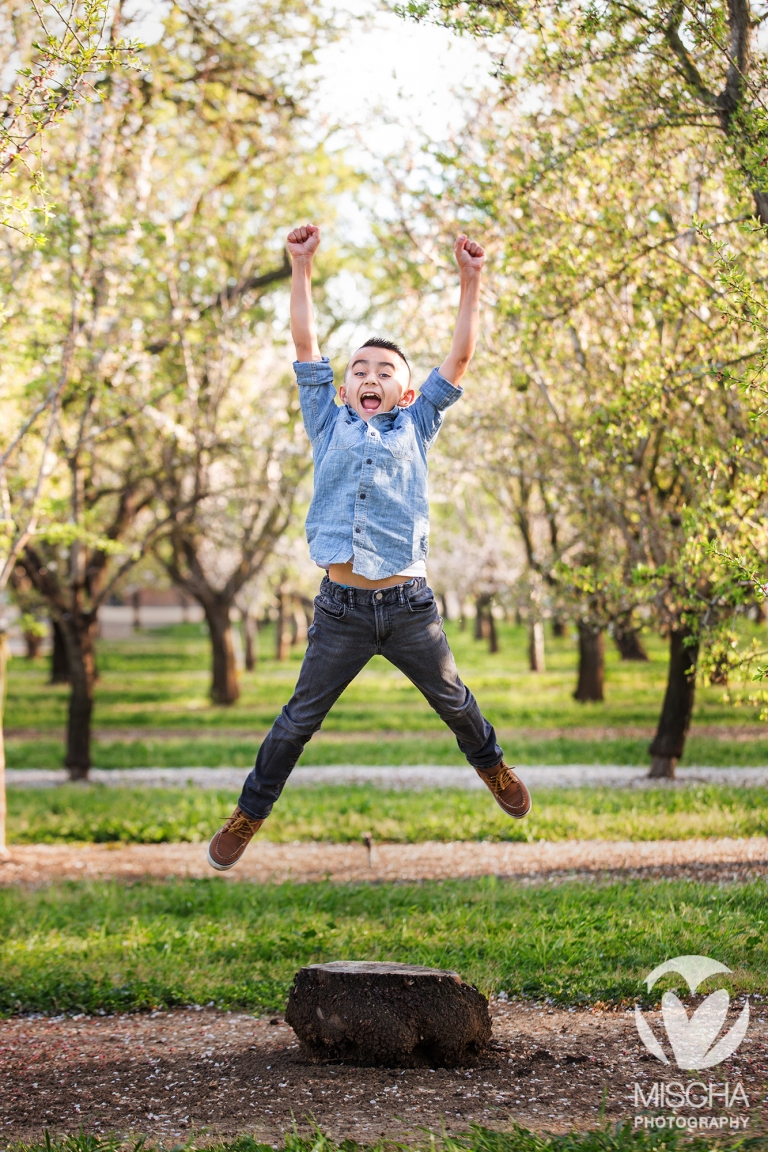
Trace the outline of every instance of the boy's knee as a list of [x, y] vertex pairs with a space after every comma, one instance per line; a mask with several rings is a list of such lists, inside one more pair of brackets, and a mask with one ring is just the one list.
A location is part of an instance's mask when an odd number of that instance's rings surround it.
[[273, 728], [279, 736], [293, 742], [298, 741], [305, 744], [321, 726], [323, 720], [314, 718], [304, 720], [300, 717], [293, 717], [288, 710], [288, 706], [285, 706], [274, 723]]
[[475, 699], [469, 689], [462, 685], [460, 692], [448, 694], [430, 699], [431, 704], [441, 717], [458, 719], [464, 716], [474, 708], [477, 707]]

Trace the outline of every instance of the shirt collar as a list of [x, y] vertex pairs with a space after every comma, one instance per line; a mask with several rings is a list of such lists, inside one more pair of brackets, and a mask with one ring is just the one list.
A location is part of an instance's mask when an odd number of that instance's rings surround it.
[[397, 419], [402, 410], [398, 407], [386, 412], [378, 412], [371, 416], [367, 422], [363, 421], [357, 412], [347, 402], [344, 406], [352, 417], [357, 420], [364, 423], [371, 423], [372, 421], [383, 422]]

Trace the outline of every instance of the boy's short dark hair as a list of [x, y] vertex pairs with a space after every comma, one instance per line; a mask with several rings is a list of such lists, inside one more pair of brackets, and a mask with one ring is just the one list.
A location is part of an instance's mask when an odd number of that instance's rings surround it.
[[373, 337], [362, 342], [360, 347], [373, 347], [387, 350], [396, 353], [403, 361], [408, 369], [410, 382], [411, 369], [408, 361], [404, 353], [397, 344], [387, 339], [378, 337]]

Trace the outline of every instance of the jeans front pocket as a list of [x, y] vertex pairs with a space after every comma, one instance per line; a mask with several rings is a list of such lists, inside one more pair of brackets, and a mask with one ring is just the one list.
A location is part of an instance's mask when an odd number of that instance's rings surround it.
[[335, 620], [340, 620], [346, 615], [347, 607], [344, 603], [337, 602], [334, 598], [320, 594], [314, 600], [315, 613], [319, 612], [323, 615]]
[[425, 614], [436, 608], [434, 593], [431, 588], [426, 587], [414, 592], [412, 596], [408, 598], [407, 603], [409, 611], [415, 614]]

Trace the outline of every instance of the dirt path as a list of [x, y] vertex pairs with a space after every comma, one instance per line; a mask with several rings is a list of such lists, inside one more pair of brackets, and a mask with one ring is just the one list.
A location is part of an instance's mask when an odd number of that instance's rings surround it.
[[362, 881], [412, 881], [489, 875], [518, 876], [534, 879], [577, 874], [614, 874], [683, 877], [727, 882], [768, 874], [768, 837], [746, 839], [709, 839], [678, 841], [620, 842], [580, 841], [525, 843], [466, 842], [374, 845], [370, 854], [363, 845], [314, 843], [276, 844], [256, 840], [234, 871], [216, 875], [206, 863], [204, 844], [120, 845], [35, 845], [11, 847], [11, 860], [0, 865], [0, 885], [45, 883], [60, 879], [90, 879], [108, 877], [129, 880], [147, 876], [157, 878], [177, 876], [202, 877], [263, 882], [332, 880], [337, 882]]
[[[92, 734], [95, 740], [107, 742], [113, 741], [193, 739], [246, 739], [261, 740], [266, 733], [266, 729], [242, 727], [218, 727], [214, 724], [204, 727], [167, 727], [134, 726], [127, 724], [119, 727], [97, 727]], [[654, 726], [617, 726], [607, 727], [582, 726], [538, 728], [534, 727], [496, 728], [500, 738], [512, 742], [515, 737], [544, 740], [562, 738], [597, 740], [624, 738], [651, 739], [656, 731]], [[767, 726], [748, 722], [740, 725], [692, 724], [688, 735], [706, 737], [733, 742], [743, 742], [768, 736]], [[401, 741], [405, 735], [400, 729], [376, 731], [373, 735], [367, 732], [326, 730], [313, 736], [313, 745], [323, 743], [358, 742], [366, 736], [378, 742]], [[30, 740], [45, 739], [64, 739], [66, 729], [54, 726], [43, 728], [24, 727], [6, 728], [5, 733], [6, 739]], [[434, 729], [408, 732], [407, 737], [415, 739], [428, 739], [436, 733]]]
[[[371, 1142], [381, 1136], [425, 1142], [424, 1128], [462, 1132], [472, 1123], [501, 1128], [516, 1122], [534, 1129], [562, 1130], [596, 1125], [603, 1102], [609, 1120], [635, 1117], [634, 1083], [647, 1095], [653, 1082], [702, 1079], [741, 1085], [749, 1105], [684, 1107], [677, 1114], [713, 1120], [750, 1117], [750, 1132], [760, 1120], [768, 1090], [768, 1025], [764, 1006], [753, 1002], [750, 1029], [735, 1057], [704, 1074], [679, 1072], [656, 1061], [640, 1044], [631, 1013], [563, 1010], [496, 1001], [492, 1006], [494, 1030], [490, 1053], [474, 1068], [429, 1070], [367, 1069], [338, 1064], [318, 1065], [304, 1062], [291, 1029], [278, 1017], [258, 1019], [206, 1009], [99, 1018], [17, 1018], [0, 1024], [0, 1136], [8, 1141], [40, 1139], [44, 1127], [55, 1133], [84, 1129], [187, 1139], [193, 1131], [205, 1128], [212, 1138], [247, 1131], [264, 1141], [277, 1142], [296, 1119], [302, 1129], [313, 1119], [329, 1136]], [[663, 1035], [657, 1013], [645, 1014], [656, 1032]]]

